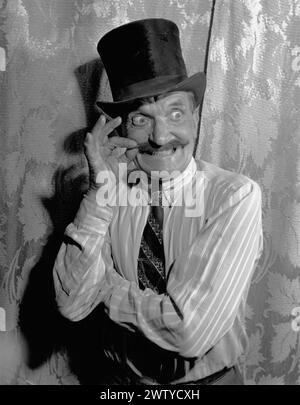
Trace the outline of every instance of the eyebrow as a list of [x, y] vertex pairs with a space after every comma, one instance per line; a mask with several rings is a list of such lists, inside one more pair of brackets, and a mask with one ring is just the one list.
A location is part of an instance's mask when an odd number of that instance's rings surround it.
[[175, 106], [181, 107], [185, 107], [185, 103], [181, 100], [175, 100], [173, 101], [172, 101], [168, 104], [167, 105], [168, 107], [172, 106], [170, 107], [177, 107]]
[[[172, 107], [184, 107], [184, 108], [186, 107], [185, 102], [179, 99], [174, 99], [174, 100], [167, 102], [166, 106], [167, 108]], [[141, 100], [139, 100], [139, 101], [135, 106], [134, 104], [134, 109], [129, 113], [138, 113], [140, 112], [139, 109], [144, 107], [143, 106], [146, 104], [148, 104], [148, 102], [141, 102]], [[160, 99], [156, 100], [157, 101]], [[160, 100], [162, 100], [161, 98]]]

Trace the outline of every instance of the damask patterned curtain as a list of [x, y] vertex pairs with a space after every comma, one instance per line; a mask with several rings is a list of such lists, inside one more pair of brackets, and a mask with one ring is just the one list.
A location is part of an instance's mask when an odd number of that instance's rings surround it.
[[[66, 321], [55, 312], [51, 274], [53, 262], [65, 227], [75, 213], [86, 185], [87, 171], [81, 143], [87, 130], [97, 118], [94, 106], [96, 98], [110, 98], [109, 87], [96, 51], [96, 44], [104, 33], [121, 24], [140, 18], [162, 17], [174, 20], [180, 28], [184, 55], [190, 75], [207, 67], [208, 85], [204, 101], [196, 156], [227, 169], [243, 173], [260, 183], [263, 195], [264, 252], [255, 274], [249, 294], [247, 324], [251, 345], [241, 364], [246, 384], [300, 384], [300, 154], [300, 0], [10, 0], [0, 0], [0, 140], [1, 144], [0, 245], [0, 384], [78, 384], [77, 372], [92, 355], [88, 324], [75, 325]], [[80, 351], [81, 357], [74, 359]]]
[[217, 0], [215, 10], [210, 45], [208, 69], [208, 87], [204, 103], [200, 139], [197, 155], [224, 168], [243, 173], [258, 182], [262, 189], [263, 201], [264, 252], [252, 282], [248, 302], [248, 315], [247, 322], [250, 345], [249, 351], [243, 362], [245, 379], [248, 384], [300, 384], [300, 378], [300, 220], [300, 176], [299, 171], [300, 153], [300, 0], [245, 0], [241, 1]]

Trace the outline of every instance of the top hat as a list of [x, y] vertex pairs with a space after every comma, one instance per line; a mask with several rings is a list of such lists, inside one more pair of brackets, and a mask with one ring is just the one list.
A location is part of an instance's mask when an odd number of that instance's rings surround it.
[[204, 72], [200, 72], [188, 77], [181, 50], [178, 26], [173, 22], [165, 19], [151, 18], [132, 22], [121, 26], [112, 30], [103, 36], [98, 43], [97, 48], [107, 73], [114, 102], [105, 102], [97, 101], [97, 105], [108, 115], [115, 117], [130, 104], [137, 99], [159, 95], [163, 93], [177, 91], [193, 91], [197, 105], [201, 102], [205, 88], [206, 81]]

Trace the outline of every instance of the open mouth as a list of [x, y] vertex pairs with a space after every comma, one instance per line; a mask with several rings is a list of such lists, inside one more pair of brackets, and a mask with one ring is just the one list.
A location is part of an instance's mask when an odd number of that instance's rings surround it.
[[173, 141], [166, 144], [165, 145], [158, 147], [154, 147], [148, 143], [143, 144], [139, 146], [139, 153], [141, 154], [150, 156], [154, 158], [161, 158], [171, 156], [175, 154], [178, 150], [180, 150], [186, 146], [186, 144], [184, 144], [178, 141]]
[[161, 157], [170, 156], [174, 154], [177, 150], [179, 147], [178, 145], [177, 147], [167, 148], [162, 148], [155, 150], [150, 150], [142, 152], [154, 157]]

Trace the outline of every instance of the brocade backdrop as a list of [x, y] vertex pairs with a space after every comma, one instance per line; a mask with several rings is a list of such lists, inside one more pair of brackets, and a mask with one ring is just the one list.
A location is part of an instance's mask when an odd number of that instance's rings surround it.
[[[1, 144], [0, 253], [0, 384], [79, 384], [78, 373], [93, 356], [93, 338], [88, 336], [90, 325], [84, 322], [78, 325], [66, 321], [55, 312], [51, 272], [54, 258], [60, 243], [63, 230], [75, 213], [86, 185], [87, 170], [82, 147], [85, 132], [98, 118], [93, 104], [98, 97], [110, 98], [109, 87], [96, 51], [96, 44], [102, 35], [116, 26], [137, 19], [152, 17], [164, 17], [174, 20], [180, 28], [184, 55], [190, 75], [207, 67], [208, 85], [204, 100], [196, 156], [227, 169], [243, 173], [259, 183], [263, 193], [264, 252], [254, 276], [248, 300], [247, 327], [250, 340], [249, 352], [240, 360], [246, 384], [300, 384], [300, 161], [300, 0], [148, 0], [0, 0], [0, 140]], [[97, 363], [89, 372], [96, 372], [102, 365]], [[12, 362], [9, 349], [15, 355]]]

